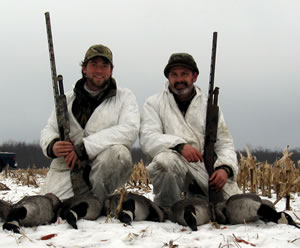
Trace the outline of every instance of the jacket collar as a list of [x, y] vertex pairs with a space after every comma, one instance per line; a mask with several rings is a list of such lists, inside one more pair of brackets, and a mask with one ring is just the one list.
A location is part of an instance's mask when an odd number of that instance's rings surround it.
[[115, 79], [111, 77], [108, 84], [109, 84], [104, 91], [97, 96], [96, 97], [92, 97], [84, 88], [84, 84], [86, 83], [86, 78], [82, 78], [79, 80], [77, 82], [74, 88], [74, 92], [77, 98], [78, 97], [87, 99], [85, 98], [87, 98], [95, 102], [102, 102], [106, 99], [116, 96], [117, 89], [117, 85]]

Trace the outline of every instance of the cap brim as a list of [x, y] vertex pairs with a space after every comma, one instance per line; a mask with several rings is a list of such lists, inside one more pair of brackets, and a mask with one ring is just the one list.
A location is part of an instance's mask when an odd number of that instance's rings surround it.
[[94, 55], [89, 57], [84, 61], [87, 62], [92, 59], [97, 57], [101, 57], [105, 58], [113, 65], [112, 61], [111, 61], [109, 57], [108, 59], [108, 56], [101, 54], [96, 54]]

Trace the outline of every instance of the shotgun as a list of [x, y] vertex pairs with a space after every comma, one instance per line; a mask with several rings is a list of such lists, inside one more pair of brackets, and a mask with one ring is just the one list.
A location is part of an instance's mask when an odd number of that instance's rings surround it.
[[[217, 87], [214, 88], [215, 66], [216, 59], [217, 41], [217, 32], [214, 32], [213, 35], [212, 49], [211, 62], [209, 84], [209, 88], [207, 104], [206, 123], [205, 137], [204, 156], [204, 163], [207, 171], [210, 177], [214, 171], [214, 164], [216, 160], [216, 155], [214, 150], [214, 146], [216, 142], [217, 138], [217, 134], [219, 113], [218, 100], [219, 88]], [[219, 202], [223, 200], [223, 195], [221, 191], [217, 192], [210, 187], [208, 192], [209, 198], [209, 202], [214, 203]]]
[[70, 141], [69, 132], [70, 134], [70, 126], [68, 113], [67, 106], [66, 97], [64, 93], [63, 81], [63, 77], [61, 75], [57, 76], [56, 72], [56, 68], [53, 43], [51, 27], [50, 16], [49, 12], [45, 12], [45, 16], [47, 31], [48, 42], [51, 71], [53, 91], [55, 104], [56, 113], [58, 128], [60, 139], [62, 141]]
[[[60, 139], [62, 141], [67, 141], [71, 142], [70, 135], [70, 124], [68, 112], [67, 105], [66, 97], [64, 93], [63, 81], [63, 77], [60, 75], [57, 76], [56, 72], [56, 68], [52, 35], [50, 17], [49, 11], [45, 13], [49, 51], [51, 70], [54, 97], [56, 113], [57, 122]], [[86, 160], [84, 163], [83, 161], [80, 163], [82, 168], [76, 166], [71, 170], [70, 175], [73, 191], [75, 195], [82, 195], [87, 192], [89, 192], [90, 186], [88, 179], [90, 169], [90, 165], [86, 165]]]

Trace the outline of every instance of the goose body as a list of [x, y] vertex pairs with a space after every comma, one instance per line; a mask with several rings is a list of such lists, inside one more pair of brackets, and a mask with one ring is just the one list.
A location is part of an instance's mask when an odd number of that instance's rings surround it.
[[241, 224], [245, 223], [254, 222], [258, 220], [262, 220], [266, 222], [273, 222], [278, 224], [282, 224], [282, 223], [295, 226], [295, 227], [299, 228], [293, 220], [291, 216], [284, 212], [277, 212], [272, 202], [262, 199], [258, 196], [249, 192], [244, 194], [239, 194], [231, 196], [227, 201], [217, 204], [216, 209], [216, 214], [218, 222], [222, 223], [233, 224]]
[[6, 221], [3, 225], [3, 229], [11, 230], [18, 233], [19, 231], [19, 226], [31, 227], [46, 224], [51, 223], [55, 221], [57, 216], [57, 212], [60, 206], [61, 202], [54, 194], [49, 193], [45, 195], [26, 196], [21, 200], [15, 204], [12, 205], [6, 217]]
[[[163, 222], [164, 220], [164, 214], [160, 208], [153, 202], [149, 199], [141, 195], [136, 194], [132, 193], [128, 193], [123, 202], [122, 203], [122, 208], [118, 215], [119, 220], [124, 223], [129, 224], [133, 221], [140, 221], [145, 220]], [[104, 207], [106, 213], [114, 213], [118, 206], [120, 199], [120, 194], [114, 194], [108, 198], [105, 202]]]
[[232, 196], [227, 200], [226, 207], [226, 215], [229, 223], [232, 224], [238, 224], [250, 222], [254, 222], [262, 218], [263, 216], [258, 215], [258, 210], [262, 204], [262, 201], [260, 197], [254, 194], [238, 194]]
[[202, 225], [207, 223], [212, 219], [211, 210], [209, 203], [207, 200], [195, 197], [190, 197], [192, 198], [189, 198], [177, 201], [168, 211], [168, 216], [171, 221], [176, 222], [180, 224], [185, 226], [189, 226], [193, 231], [197, 231], [197, 226]]

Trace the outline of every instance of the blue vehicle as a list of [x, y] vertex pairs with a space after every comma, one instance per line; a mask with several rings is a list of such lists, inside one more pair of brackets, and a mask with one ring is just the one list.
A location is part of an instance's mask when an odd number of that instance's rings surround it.
[[16, 153], [8, 152], [0, 152], [0, 172], [2, 172], [2, 170], [7, 166], [5, 165], [9, 165], [9, 167], [13, 168], [17, 168], [16, 155]]

